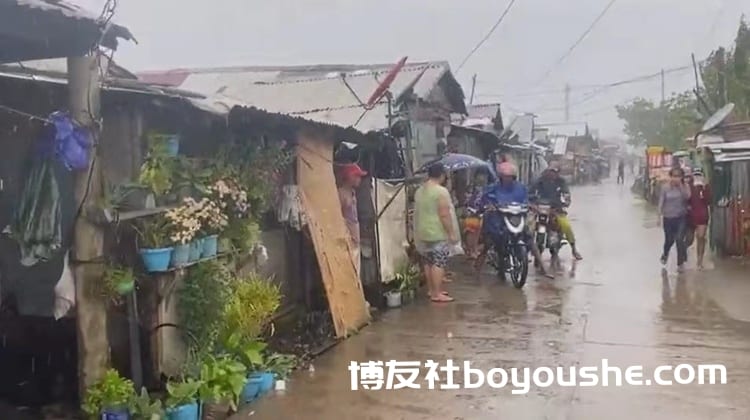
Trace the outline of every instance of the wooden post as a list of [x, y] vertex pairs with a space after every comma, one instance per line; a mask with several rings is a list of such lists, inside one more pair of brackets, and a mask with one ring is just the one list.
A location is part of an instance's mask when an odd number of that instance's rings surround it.
[[[103, 230], [85, 218], [86, 210], [101, 193], [101, 174], [99, 164], [95, 156], [98, 152], [95, 144], [90, 153], [89, 168], [76, 173], [75, 186], [76, 211], [81, 207], [81, 213], [76, 221], [73, 242], [73, 258], [80, 263], [74, 265], [74, 272], [76, 283], [76, 314], [77, 320], [79, 385], [82, 397], [86, 389], [102, 377], [108, 365], [109, 347], [107, 336], [107, 310], [105, 301], [91, 291], [95, 283], [100, 282], [103, 275], [103, 265], [97, 260], [103, 255]], [[91, 129], [95, 140], [99, 134], [99, 128], [96, 121], [99, 117], [100, 96], [98, 56], [68, 57], [69, 104], [71, 115], [77, 122]]]

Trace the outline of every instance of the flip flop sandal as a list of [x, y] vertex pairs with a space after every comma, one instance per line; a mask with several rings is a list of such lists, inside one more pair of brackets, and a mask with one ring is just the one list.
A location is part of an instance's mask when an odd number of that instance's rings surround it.
[[435, 303], [449, 303], [454, 301], [455, 299], [452, 297], [446, 294], [444, 294], [439, 298], [431, 298], [431, 301]]

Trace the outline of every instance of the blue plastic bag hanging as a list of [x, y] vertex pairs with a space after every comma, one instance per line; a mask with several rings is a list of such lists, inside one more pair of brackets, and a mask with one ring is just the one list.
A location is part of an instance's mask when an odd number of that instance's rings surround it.
[[43, 154], [53, 152], [58, 160], [69, 170], [81, 170], [87, 168], [89, 163], [89, 155], [92, 143], [90, 131], [76, 124], [74, 120], [67, 113], [58, 111], [51, 114], [49, 119], [52, 123], [54, 131], [49, 134], [49, 138], [45, 139], [42, 143], [47, 150], [43, 150]]

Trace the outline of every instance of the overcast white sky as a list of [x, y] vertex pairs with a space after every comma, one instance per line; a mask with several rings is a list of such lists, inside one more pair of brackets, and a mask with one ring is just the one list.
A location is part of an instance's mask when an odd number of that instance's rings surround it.
[[[140, 44], [123, 45], [115, 56], [120, 64], [132, 70], [143, 70], [232, 65], [247, 65], [394, 62], [406, 54], [413, 60], [448, 60], [454, 69], [494, 23], [511, 0], [120, 0], [116, 21], [130, 28]], [[701, 60], [717, 45], [731, 45], [742, 13], [750, 14], [750, 0], [619, 0], [575, 52], [541, 84], [540, 79], [591, 23], [610, 0], [518, 0], [504, 22], [457, 75], [468, 97], [473, 73], [478, 75], [475, 103], [502, 102], [506, 115], [523, 110], [538, 113], [540, 122], [562, 122], [565, 82], [574, 86], [571, 103], [579, 103], [592, 92], [575, 86], [604, 84], [689, 64], [691, 51]], [[639, 95], [659, 99], [661, 90], [659, 77], [650, 81], [607, 90], [572, 108], [570, 121], [587, 121], [606, 136], [621, 136], [622, 125], [612, 107]], [[666, 75], [667, 93], [689, 89], [694, 83], [691, 70]], [[72, 0], [82, 6], [99, 12], [105, 0]]]

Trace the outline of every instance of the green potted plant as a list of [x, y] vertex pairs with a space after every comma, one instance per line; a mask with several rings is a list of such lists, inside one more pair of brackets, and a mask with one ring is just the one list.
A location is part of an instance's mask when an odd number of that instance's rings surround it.
[[156, 141], [150, 143], [148, 153], [141, 167], [138, 183], [147, 188], [160, 199], [172, 189], [174, 173], [176, 172], [177, 162], [175, 158], [171, 156], [167, 145], [162, 142]]
[[262, 383], [261, 388], [261, 392], [267, 392], [271, 390], [276, 380], [287, 380], [296, 366], [298, 362], [297, 358], [293, 355], [276, 353], [268, 354], [264, 359], [264, 367], [263, 369], [267, 374]]
[[281, 302], [281, 295], [279, 286], [273, 283], [272, 279], [263, 277], [253, 271], [244, 277], [236, 279], [232, 292], [225, 305], [224, 333], [225, 337], [231, 334], [238, 334], [240, 339], [245, 342], [250, 342], [254, 340], [261, 334], [262, 330], [269, 322], [271, 317], [279, 307]]
[[198, 420], [199, 414], [198, 393], [201, 386], [201, 382], [191, 379], [186, 379], [179, 382], [170, 382], [166, 385], [168, 396], [166, 401], [167, 411], [167, 420]]
[[134, 290], [135, 284], [135, 277], [131, 268], [116, 265], [109, 265], [105, 270], [102, 283], [102, 296], [109, 300], [114, 304], [119, 304], [122, 300], [122, 296], [126, 295]]
[[264, 352], [266, 348], [266, 344], [261, 341], [244, 341], [241, 334], [233, 333], [225, 340], [224, 345], [225, 349], [245, 366], [248, 375], [240, 396], [240, 404], [249, 404], [258, 398], [262, 393], [264, 386], [263, 368], [264, 362]]
[[138, 234], [139, 253], [148, 272], [162, 272], [168, 270], [173, 249], [170, 234], [170, 225], [167, 219], [162, 215], [155, 215], [151, 217], [141, 219], [135, 228]]
[[83, 411], [87, 417], [92, 419], [99, 418], [105, 418], [109, 420], [130, 420], [130, 414], [129, 405], [135, 395], [135, 391], [132, 381], [121, 377], [117, 371], [113, 369], [108, 369], [100, 380], [86, 390], [82, 406]]
[[402, 303], [410, 303], [415, 299], [418, 282], [419, 271], [413, 266], [409, 264], [406, 264], [399, 268], [394, 277], [394, 282], [398, 285], [398, 289], [401, 293]]
[[[186, 198], [181, 206], [171, 209], [164, 214], [169, 223], [171, 228], [171, 233], [170, 240], [175, 244], [170, 263], [172, 267], [183, 267], [191, 261], [191, 244], [196, 238], [202, 227], [198, 215], [198, 208], [194, 205], [195, 201], [191, 198]], [[199, 256], [194, 259], [199, 259]]]
[[164, 416], [164, 410], [161, 401], [152, 399], [145, 388], [142, 388], [140, 395], [134, 395], [130, 404], [131, 414], [135, 420], [162, 420]]
[[246, 381], [247, 372], [243, 364], [228, 356], [208, 356], [201, 367], [199, 395], [203, 405], [203, 420], [223, 420], [227, 418], [229, 413], [237, 410], [239, 398]]

